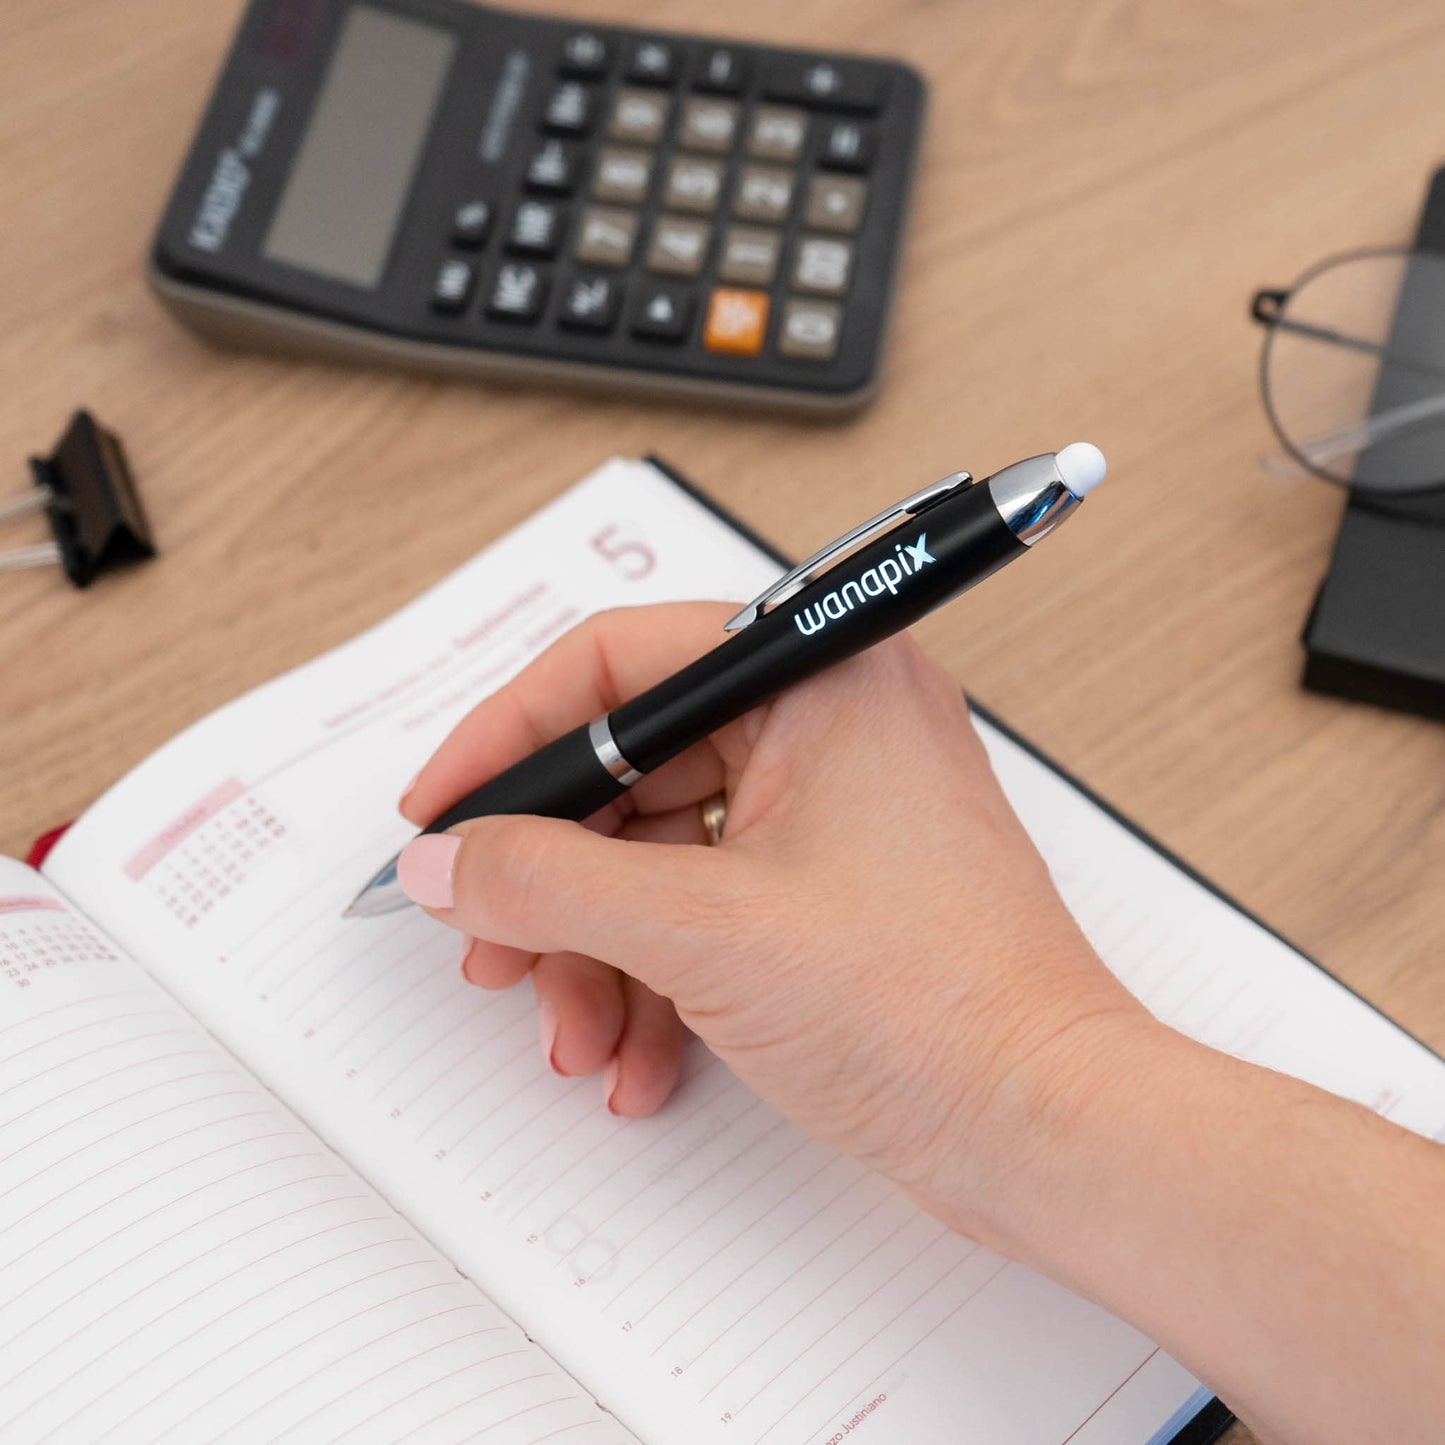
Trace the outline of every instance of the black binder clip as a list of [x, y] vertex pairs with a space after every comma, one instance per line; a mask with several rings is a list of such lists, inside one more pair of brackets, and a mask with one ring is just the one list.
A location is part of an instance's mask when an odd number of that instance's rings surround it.
[[75, 587], [85, 587], [98, 575], [117, 566], [154, 557], [155, 549], [129, 466], [118, 438], [83, 410], [76, 413], [50, 457], [29, 459], [35, 489], [8, 505], [0, 506], [0, 523], [44, 511], [55, 540], [0, 552], [0, 571], [59, 564]]

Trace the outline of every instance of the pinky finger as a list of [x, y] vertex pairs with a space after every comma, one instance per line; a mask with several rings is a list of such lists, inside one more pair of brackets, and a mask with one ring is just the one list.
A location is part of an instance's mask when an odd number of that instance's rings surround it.
[[685, 1031], [672, 1003], [630, 977], [623, 976], [627, 1020], [615, 1054], [604, 1075], [603, 1086], [606, 1105], [613, 1114], [637, 1119], [655, 1113], [668, 1098], [678, 1079]]

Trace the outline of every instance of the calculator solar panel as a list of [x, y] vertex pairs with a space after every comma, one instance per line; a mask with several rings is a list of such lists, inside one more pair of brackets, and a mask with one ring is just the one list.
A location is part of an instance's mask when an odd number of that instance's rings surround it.
[[923, 108], [924, 84], [909, 66], [855, 56], [798, 52], [669, 34], [577, 25], [441, 0], [257, 0], [248, 11], [163, 220], [150, 268], [157, 291], [185, 321], [210, 334], [250, 345], [522, 381], [567, 382], [820, 412], [850, 410], [866, 400], [876, 380]]

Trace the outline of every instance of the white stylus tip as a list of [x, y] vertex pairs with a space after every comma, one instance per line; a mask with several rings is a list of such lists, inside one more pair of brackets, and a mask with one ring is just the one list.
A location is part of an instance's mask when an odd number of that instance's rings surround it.
[[1067, 445], [1056, 454], [1055, 461], [1059, 475], [1074, 496], [1082, 498], [1094, 489], [1105, 477], [1107, 468], [1106, 459], [1099, 448], [1087, 442], [1078, 442]]

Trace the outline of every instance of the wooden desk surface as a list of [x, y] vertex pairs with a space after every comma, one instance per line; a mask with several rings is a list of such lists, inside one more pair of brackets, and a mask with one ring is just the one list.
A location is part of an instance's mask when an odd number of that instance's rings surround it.
[[[979, 471], [1081, 436], [1100, 442], [1113, 463], [1110, 483], [1038, 563], [1009, 573], [922, 628], [925, 643], [964, 685], [1437, 1050], [1445, 1046], [1445, 728], [1302, 693], [1298, 631], [1325, 563], [1340, 503], [1326, 486], [1264, 477], [1258, 459], [1273, 447], [1254, 389], [1259, 340], [1245, 316], [1248, 296], [1337, 248], [1408, 240], [1427, 175], [1444, 154], [1445, 13], [1431, 0], [1281, 0], [1266, 6], [1183, 0], [972, 0], [948, 4], [733, 0], [727, 28], [766, 41], [889, 50], [914, 61], [933, 81], [932, 107], [885, 381], [878, 403], [855, 422], [833, 427], [502, 390], [220, 353], [195, 340], [160, 311], [141, 278], [149, 237], [240, 9], [240, 0], [7, 0], [0, 26], [0, 451], [11, 489], [82, 401], [125, 435], [164, 558], [82, 595], [47, 571], [0, 577], [0, 849], [17, 854], [194, 717], [383, 616], [609, 454], [661, 450], [786, 549], [799, 554], [904, 490], [963, 465]], [[644, 8], [655, 25], [706, 30], [723, 14], [711, 0], [663, 0]], [[555, 8], [604, 19], [644, 7], [558, 0]], [[13, 527], [2, 541], [32, 541], [36, 528]]]

